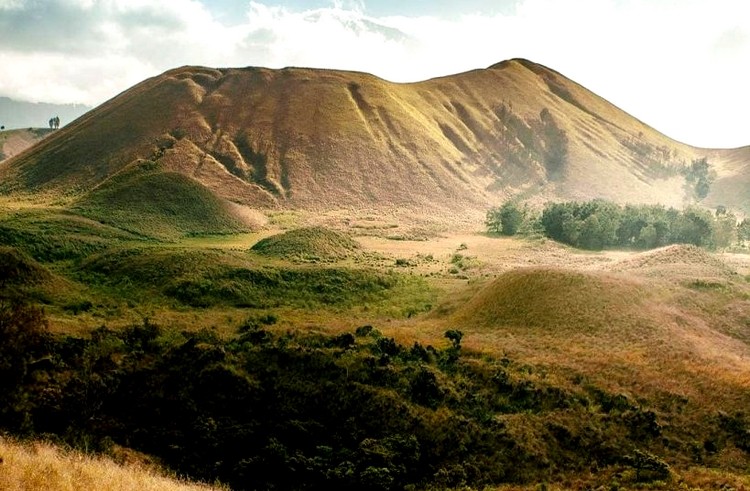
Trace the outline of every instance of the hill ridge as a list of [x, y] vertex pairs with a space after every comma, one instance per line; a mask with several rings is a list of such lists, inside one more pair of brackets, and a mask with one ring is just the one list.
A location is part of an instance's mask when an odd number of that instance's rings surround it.
[[[717, 175], [716, 189], [725, 190], [728, 180], [749, 180], [743, 166], [750, 158], [743, 152], [700, 149], [676, 142], [556, 71], [521, 57], [479, 69], [418, 82], [394, 83], [364, 72], [292, 67], [273, 69], [260, 67], [214, 68], [186, 65], [141, 82], [48, 138], [33, 150], [0, 166], [3, 190], [41, 190], [84, 194], [139, 160], [157, 161], [164, 171], [181, 173], [217, 194], [220, 198], [251, 207], [323, 210], [350, 208], [408, 209], [430, 215], [435, 210], [479, 218], [487, 208], [512, 197], [531, 200], [604, 198], [620, 202], [639, 202], [681, 206], [689, 200], [680, 170], [694, 159], [710, 155]], [[745, 191], [738, 196], [711, 193], [704, 204], [722, 204], [749, 212]]]

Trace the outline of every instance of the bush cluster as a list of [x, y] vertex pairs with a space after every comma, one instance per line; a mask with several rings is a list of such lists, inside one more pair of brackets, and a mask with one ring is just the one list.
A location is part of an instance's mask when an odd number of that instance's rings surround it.
[[486, 224], [489, 232], [512, 235], [521, 230], [539, 230], [545, 237], [579, 248], [594, 250], [616, 247], [640, 249], [650, 249], [672, 244], [690, 244], [711, 249], [727, 247], [750, 237], [750, 221], [737, 222], [736, 217], [725, 209], [719, 208], [714, 215], [706, 209], [690, 206], [681, 211], [659, 205], [631, 205], [621, 206], [605, 200], [593, 200], [586, 202], [575, 202], [548, 203], [539, 216], [533, 217], [527, 210], [512, 202], [505, 203], [502, 207], [490, 209], [487, 214]]

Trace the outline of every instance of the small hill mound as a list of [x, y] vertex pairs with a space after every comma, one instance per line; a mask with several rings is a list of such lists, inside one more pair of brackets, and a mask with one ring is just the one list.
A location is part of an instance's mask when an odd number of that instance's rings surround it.
[[689, 279], [728, 279], [736, 274], [728, 265], [706, 250], [693, 245], [679, 245], [668, 246], [639, 254], [634, 257], [619, 262], [610, 267], [613, 271], [634, 273], [643, 276], [657, 278], [672, 278], [678, 280]]
[[344, 233], [320, 227], [307, 227], [282, 233], [263, 239], [254, 245], [251, 250], [262, 255], [302, 261], [332, 261], [344, 259], [356, 254], [360, 247], [358, 243]]
[[77, 286], [66, 279], [53, 273], [26, 253], [13, 247], [0, 246], [0, 298], [16, 298], [40, 300], [44, 303], [50, 303], [56, 300], [64, 300], [68, 298], [78, 290]]
[[111, 250], [91, 257], [81, 263], [79, 271], [105, 285], [128, 284], [151, 297], [160, 295], [194, 307], [210, 307], [219, 305], [249, 308], [274, 308], [280, 306], [328, 306], [345, 307], [360, 306], [367, 302], [376, 302], [400, 292], [399, 288], [413, 286], [423, 291], [429, 288], [418, 280], [391, 273], [380, 272], [375, 270], [333, 266], [327, 267], [302, 265], [284, 266], [260, 265], [249, 255], [236, 252], [213, 250], [188, 250], [177, 248], [141, 247], [143, 248]]
[[640, 317], [638, 311], [646, 293], [636, 284], [616, 277], [546, 268], [531, 268], [509, 271], [478, 292], [456, 315], [456, 321], [465, 324], [488, 327], [508, 326], [529, 329], [539, 329], [551, 332], [563, 330], [585, 333], [612, 326], [625, 327], [635, 325]]
[[26, 254], [12, 247], [8, 247], [0, 246], [0, 288], [10, 286], [14, 287], [40, 284], [52, 279], [53, 275], [43, 266]]
[[154, 163], [146, 162], [113, 178], [91, 192], [77, 204], [76, 210], [85, 216], [129, 232], [144, 236], [163, 239], [172, 239], [187, 235], [201, 235], [233, 233], [247, 231], [249, 227], [233, 209], [228, 202], [218, 197], [201, 184], [184, 175], [171, 172], [163, 172], [150, 168]]
[[120, 230], [63, 210], [32, 210], [21, 211], [0, 219], [0, 245], [12, 247], [24, 252], [42, 263], [64, 260], [76, 260], [91, 254], [108, 248], [112, 245], [126, 241], [135, 241], [137, 237]]

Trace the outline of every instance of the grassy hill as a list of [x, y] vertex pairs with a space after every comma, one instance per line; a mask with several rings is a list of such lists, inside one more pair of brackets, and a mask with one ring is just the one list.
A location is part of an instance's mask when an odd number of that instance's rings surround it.
[[237, 233], [248, 230], [249, 226], [229, 203], [215, 195], [198, 182], [182, 174], [171, 172], [158, 172], [152, 162], [144, 162], [111, 178], [76, 202], [73, 209], [82, 215], [125, 231], [148, 237], [167, 239], [191, 234], [196, 235]]
[[717, 177], [706, 202], [747, 209], [745, 192], [731, 193], [732, 183], [746, 174], [747, 152], [700, 150], [671, 140], [553, 70], [525, 60], [511, 60], [483, 69], [411, 84], [394, 84], [363, 73], [293, 68], [274, 70], [261, 68], [221, 69], [182, 67], [146, 81], [121, 94], [50, 137], [31, 152], [0, 167], [3, 190], [40, 190], [79, 194], [89, 192], [141, 159], [157, 162], [162, 170], [189, 176], [223, 199], [260, 208], [276, 207], [327, 210], [348, 208], [407, 209], [429, 218], [476, 219], [491, 205], [513, 196], [540, 200], [606, 198], [621, 202], [657, 202], [679, 206], [689, 197], [681, 170], [697, 157], [708, 156]]
[[251, 251], [267, 256], [308, 261], [335, 261], [356, 255], [361, 246], [349, 236], [341, 232], [320, 227], [307, 227], [289, 231], [263, 239], [252, 246]]

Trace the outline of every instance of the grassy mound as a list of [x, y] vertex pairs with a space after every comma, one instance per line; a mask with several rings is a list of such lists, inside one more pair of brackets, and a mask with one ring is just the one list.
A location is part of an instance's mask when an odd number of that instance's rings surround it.
[[228, 204], [199, 183], [181, 174], [155, 171], [146, 163], [137, 168], [118, 175], [90, 193], [78, 203], [77, 208], [83, 215], [129, 232], [144, 236], [161, 239], [172, 239], [187, 235], [225, 234], [245, 231], [249, 229], [242, 220], [232, 212]]
[[107, 226], [92, 220], [62, 211], [32, 210], [15, 213], [0, 220], [0, 245], [14, 247], [28, 254], [38, 261], [47, 262], [63, 260], [78, 259], [120, 243], [137, 239], [134, 235]]
[[632, 272], [642, 276], [681, 279], [689, 278], [694, 279], [728, 279], [736, 274], [728, 265], [706, 250], [693, 245], [672, 245], [666, 247], [642, 253], [632, 258], [619, 262], [613, 266], [613, 270], [618, 271]]
[[487, 327], [504, 326], [541, 329], [552, 332], [564, 329], [585, 333], [609, 326], [623, 326], [635, 323], [639, 317], [639, 309], [646, 293], [636, 284], [627, 282], [620, 278], [562, 270], [534, 268], [513, 270], [504, 274], [476, 294], [456, 315], [459, 322]]
[[340, 260], [351, 256], [360, 248], [359, 244], [346, 234], [321, 227], [307, 227], [286, 232], [263, 239], [250, 249], [262, 255], [296, 260], [311, 261], [321, 260], [325, 261]]
[[26, 254], [12, 247], [8, 247], [0, 246], [0, 288], [7, 286], [15, 286], [36, 285], [52, 279], [52, 274], [43, 266]]
[[[430, 303], [431, 292], [422, 279], [364, 269], [308, 266], [274, 267], [254, 262], [245, 255], [227, 251], [142, 248], [111, 251], [91, 257], [82, 263], [78, 271], [79, 277], [87, 283], [109, 286], [122, 293], [131, 292], [141, 295], [145, 292], [158, 296], [170, 298], [194, 307], [229, 306], [257, 308], [288, 306], [303, 308], [319, 308], [323, 306], [352, 307], [380, 301], [398, 295], [405, 297], [407, 302]], [[416, 311], [427, 310], [425, 306], [407, 306]], [[426, 293], [413, 296], [415, 290]]]
[[44, 304], [51, 304], [57, 302], [70, 303], [79, 290], [79, 286], [52, 272], [27, 254], [13, 247], [0, 246], [0, 299], [11, 299], [18, 300], [23, 299]]

